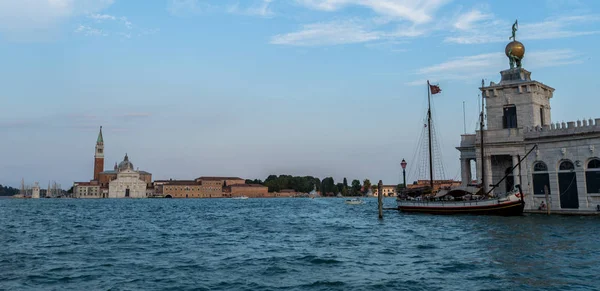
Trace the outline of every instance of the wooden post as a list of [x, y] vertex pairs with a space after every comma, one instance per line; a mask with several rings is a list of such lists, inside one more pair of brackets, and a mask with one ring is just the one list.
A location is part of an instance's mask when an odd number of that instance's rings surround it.
[[544, 187], [545, 197], [546, 203], [547, 215], [550, 215], [550, 208], [548, 192], [548, 187], [546, 184]]
[[378, 207], [379, 219], [383, 219], [383, 202], [382, 198], [383, 186], [382, 180], [379, 180], [378, 185]]

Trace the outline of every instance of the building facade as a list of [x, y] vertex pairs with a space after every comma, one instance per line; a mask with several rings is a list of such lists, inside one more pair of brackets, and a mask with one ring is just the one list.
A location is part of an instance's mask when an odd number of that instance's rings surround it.
[[136, 170], [126, 154], [122, 162], [115, 164], [114, 169], [110, 171], [104, 171], [104, 143], [102, 131], [102, 126], [100, 129], [95, 147], [93, 179], [88, 182], [75, 182], [73, 186], [73, 198], [147, 198], [149, 194], [154, 192], [152, 185], [152, 174], [147, 172]]
[[[398, 185], [383, 185], [382, 188], [382, 195], [386, 197], [397, 196], [397, 189]], [[378, 196], [379, 194], [379, 190], [377, 186], [374, 186], [373, 189], [373, 196]]]
[[224, 198], [241, 196], [254, 197], [268, 197], [268, 188], [262, 185], [246, 184], [244, 179], [233, 177], [200, 177], [194, 180], [165, 180], [155, 181], [156, 192], [160, 192], [162, 197], [171, 198]]
[[[575, 211], [583, 211], [600, 210], [600, 154], [596, 150], [600, 145], [600, 119], [556, 123], [552, 123], [550, 100], [554, 94], [554, 88], [531, 79], [531, 72], [518, 66], [501, 72], [501, 79], [499, 83], [490, 82], [486, 87], [483, 83], [480, 89], [484, 98], [487, 117], [487, 125], [483, 132], [484, 136], [483, 161], [481, 157], [481, 129], [474, 134], [462, 135], [460, 144], [457, 148], [460, 152], [462, 181], [472, 181], [471, 162], [476, 161], [478, 181], [482, 181], [481, 172], [485, 173], [484, 191], [498, 194], [513, 190], [516, 184], [520, 184], [525, 195], [526, 209], [538, 209], [543, 203], [552, 210]], [[514, 40], [506, 49], [509, 58], [509, 46], [514, 45]], [[493, 191], [491, 185], [498, 185]]]

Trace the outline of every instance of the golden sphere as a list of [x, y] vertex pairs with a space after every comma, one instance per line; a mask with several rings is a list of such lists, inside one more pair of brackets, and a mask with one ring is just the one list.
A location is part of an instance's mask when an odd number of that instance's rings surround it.
[[513, 41], [506, 45], [505, 52], [506, 56], [509, 57], [509, 52], [514, 56], [520, 59], [524, 57], [525, 52], [525, 48], [523, 44], [521, 42], [517, 41]]

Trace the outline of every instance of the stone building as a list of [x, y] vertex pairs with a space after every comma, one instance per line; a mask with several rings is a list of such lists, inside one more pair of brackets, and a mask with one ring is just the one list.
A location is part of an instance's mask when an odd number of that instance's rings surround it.
[[152, 187], [152, 174], [144, 171], [136, 170], [126, 154], [122, 162], [115, 164], [114, 169], [109, 171], [104, 171], [104, 143], [102, 131], [102, 126], [100, 129], [95, 147], [93, 179], [88, 182], [75, 182], [73, 186], [73, 198], [143, 198], [148, 197], [148, 189]]
[[234, 184], [236, 185], [227, 186], [224, 190], [229, 192], [228, 197], [238, 197], [245, 196], [251, 198], [265, 198], [273, 196], [268, 192], [268, 187], [258, 184]]
[[220, 198], [231, 197], [232, 195], [236, 195], [232, 189], [239, 189], [233, 186], [245, 187], [239, 185], [251, 185], [249, 184], [245, 184], [245, 180], [237, 177], [200, 177], [194, 180], [165, 180], [155, 181], [156, 191], [161, 193], [163, 197], [172, 198]]
[[[600, 119], [575, 121], [564, 123], [552, 123], [550, 101], [556, 89], [530, 78], [532, 73], [518, 66], [500, 72], [501, 78], [499, 83], [490, 82], [488, 86], [482, 85], [480, 89], [485, 102], [487, 125], [483, 132], [484, 136], [484, 162], [486, 182], [483, 186], [486, 191], [491, 189], [490, 184], [499, 184], [492, 193], [498, 194], [513, 190], [515, 184], [521, 184], [525, 197], [526, 209], [538, 209], [542, 201], [554, 210], [584, 211], [600, 209], [600, 154], [595, 150], [600, 148]], [[481, 182], [481, 130], [475, 133], [462, 135], [459, 148], [461, 161], [462, 181], [472, 181], [471, 161], [475, 161], [477, 166], [477, 179]], [[520, 42], [513, 41], [506, 47], [507, 56], [514, 57], [510, 51], [517, 47], [522, 53], [519, 58], [523, 59], [525, 48]], [[536, 144], [538, 146], [521, 162], [520, 167], [515, 167]]]
[[76, 198], [105, 198], [100, 188], [100, 185], [96, 182], [98, 181], [92, 181], [88, 182], [75, 182], [73, 188], [73, 197]]
[[[397, 189], [398, 185], [383, 185], [382, 188], [382, 195], [386, 197], [397, 196]], [[377, 186], [376, 185], [373, 187], [373, 196], [378, 196], [379, 194], [379, 190]]]
[[134, 166], [129, 160], [128, 155], [126, 154], [123, 161], [118, 165], [117, 170], [116, 179], [109, 182], [108, 198], [146, 198], [147, 183], [141, 179], [141, 175], [139, 171], [134, 170]]

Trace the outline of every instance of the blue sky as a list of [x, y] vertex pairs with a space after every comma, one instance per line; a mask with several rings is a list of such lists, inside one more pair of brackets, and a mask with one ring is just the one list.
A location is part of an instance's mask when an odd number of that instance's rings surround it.
[[503, 52], [515, 19], [520, 20], [517, 38], [527, 46], [523, 66], [532, 72], [532, 78], [556, 88], [551, 104], [553, 122], [599, 117], [597, 70], [599, 64], [600, 2], [555, 0], [541, 1], [349, 0], [257, 0], [235, 1], [169, 0], [138, 1], [112, 0], [0, 0], [0, 79], [0, 184], [18, 186], [22, 177], [26, 182], [55, 180], [66, 187], [76, 180], [88, 180], [92, 177], [94, 147], [99, 125], [104, 127], [107, 169], [127, 153], [136, 167], [153, 173], [155, 179], [173, 178], [187, 179], [205, 175], [222, 175], [264, 179], [269, 174], [313, 175], [319, 177], [382, 180], [387, 184], [400, 183], [400, 161], [404, 158], [409, 162], [409, 180], [415, 179], [416, 149], [426, 109], [426, 79], [439, 84], [443, 91], [433, 99], [447, 178], [460, 179], [457, 145], [463, 132], [463, 100], [467, 111], [467, 132], [476, 129], [480, 79], [499, 82], [499, 71], [509, 68]]

